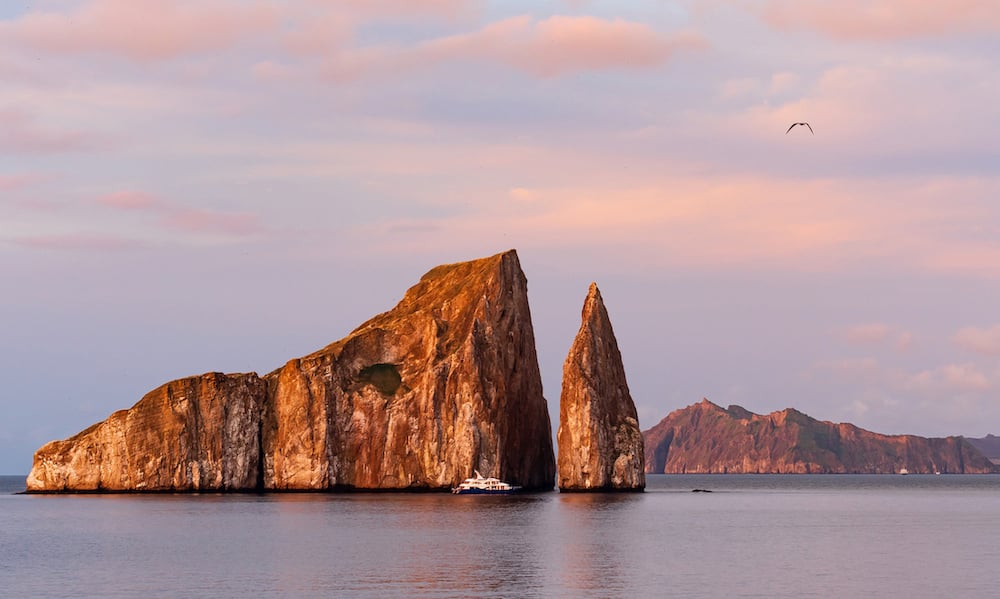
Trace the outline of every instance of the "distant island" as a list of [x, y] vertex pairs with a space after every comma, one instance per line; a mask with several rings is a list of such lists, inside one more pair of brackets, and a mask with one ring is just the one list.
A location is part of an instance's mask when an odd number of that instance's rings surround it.
[[981, 438], [972, 438], [966, 437], [966, 440], [975, 447], [986, 457], [996, 465], [1000, 465], [1000, 437], [990, 434]]
[[910, 435], [884, 435], [864, 430], [851, 424], [820, 421], [791, 408], [765, 415], [756, 414], [736, 405], [725, 409], [707, 400], [673, 412], [652, 428], [644, 431], [646, 473], [861, 473], [882, 474], [905, 473], [978, 474], [1000, 472], [1000, 467], [988, 460], [972, 442], [961, 437], [927, 438]]

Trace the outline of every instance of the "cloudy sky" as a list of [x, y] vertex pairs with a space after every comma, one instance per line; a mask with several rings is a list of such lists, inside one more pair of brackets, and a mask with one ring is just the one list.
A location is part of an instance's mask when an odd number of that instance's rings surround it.
[[577, 329], [588, 282], [598, 282], [615, 327], [643, 429], [702, 397], [763, 413], [792, 406], [823, 420], [848, 421], [878, 432], [931, 435], [1000, 433], [1000, 35], [1000, 13], [988, 2], [917, 3], [906, 0], [576, 0], [173, 0], [4, 0], [0, 10], [0, 473], [26, 473], [38, 445], [82, 430], [167, 380], [214, 370], [264, 373], [343, 336], [363, 320], [390, 307], [431, 266], [517, 249], [526, 273], [546, 396], [556, 417], [562, 364]]

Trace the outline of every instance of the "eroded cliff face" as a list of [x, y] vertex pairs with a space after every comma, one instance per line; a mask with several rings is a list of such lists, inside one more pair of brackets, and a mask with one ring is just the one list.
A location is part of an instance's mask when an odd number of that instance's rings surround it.
[[29, 492], [93, 490], [126, 491], [236, 489], [302, 490], [345, 489], [444, 489], [456, 485], [476, 470], [531, 489], [552, 489], [555, 473], [550, 421], [542, 389], [527, 298], [526, 280], [513, 250], [489, 258], [437, 267], [424, 275], [395, 308], [369, 320], [345, 338], [259, 378], [255, 374], [211, 375], [174, 381], [147, 395], [135, 406], [67, 440], [49, 443], [37, 452], [27, 488]]
[[270, 489], [354, 488], [359, 489], [431, 489], [451, 487], [478, 471], [532, 489], [552, 489], [555, 473], [550, 421], [542, 390], [524, 276], [513, 250], [490, 258], [438, 267], [426, 274], [393, 310], [367, 321], [346, 338], [267, 375], [273, 396], [264, 425], [264, 487]]
[[909, 435], [882, 435], [861, 429], [853, 425], [819, 421], [791, 408], [766, 415], [754, 414], [737, 405], [724, 409], [706, 400], [672, 413], [645, 433], [645, 467], [647, 473], [856, 473], [893, 474], [905, 469], [912, 473], [990, 473], [997, 468], [961, 437], [927, 438]]
[[639, 428], [636, 409], [630, 395], [620, 353], [607, 311], [597, 285], [592, 283], [584, 304], [581, 326], [564, 364], [558, 436], [558, 485], [561, 491], [641, 491], [645, 488], [643, 438]]
[[148, 491], [251, 490], [259, 487], [259, 435], [262, 409], [267, 396], [267, 384], [255, 374], [209, 374], [172, 381], [148, 393], [132, 409], [115, 412], [108, 419], [65, 440], [49, 442], [36, 452], [32, 470], [27, 480], [27, 491]]

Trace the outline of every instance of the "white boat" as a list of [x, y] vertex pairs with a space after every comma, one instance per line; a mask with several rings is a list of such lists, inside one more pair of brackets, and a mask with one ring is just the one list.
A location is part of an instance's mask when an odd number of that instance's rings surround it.
[[907, 469], [905, 468], [901, 468], [898, 473], [898, 474], [903, 475], [908, 475], [909, 473]]
[[457, 494], [477, 494], [500, 495], [512, 494], [520, 490], [520, 486], [511, 485], [496, 478], [488, 477], [483, 477], [478, 470], [474, 470], [475, 477], [466, 479], [457, 487], [452, 488], [452, 493]]

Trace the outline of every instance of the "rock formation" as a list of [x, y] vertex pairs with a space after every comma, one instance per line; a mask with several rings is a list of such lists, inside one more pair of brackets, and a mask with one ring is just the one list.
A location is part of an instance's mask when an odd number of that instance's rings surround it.
[[311, 490], [448, 489], [475, 471], [531, 489], [552, 489], [555, 473], [550, 421], [542, 390], [527, 299], [526, 280], [513, 250], [492, 257], [433, 268], [411, 289], [394, 309], [372, 318], [343, 339], [305, 357], [292, 360], [263, 378], [253, 374], [212, 374], [171, 382], [146, 395], [133, 407], [66, 440], [49, 443], [38, 450], [27, 482], [28, 492], [79, 491]]
[[980, 438], [972, 438], [966, 437], [966, 440], [971, 444], [993, 463], [1000, 465], [1000, 437], [990, 434]]
[[895, 473], [904, 469], [912, 473], [987, 473], [999, 470], [962, 437], [926, 438], [909, 435], [883, 435], [867, 431], [850, 424], [841, 424], [819, 421], [791, 408], [765, 415], [754, 414], [737, 405], [724, 409], [706, 400], [672, 413], [645, 433], [645, 468], [647, 473]]
[[262, 409], [267, 393], [267, 383], [253, 374], [229, 374], [211, 373], [170, 382], [146, 394], [132, 409], [117, 411], [107, 419], [65, 440], [50, 442], [36, 452], [32, 470], [27, 480], [27, 491], [134, 491], [180, 489], [189, 491], [256, 489], [260, 467], [259, 435]]
[[564, 364], [558, 435], [558, 485], [561, 491], [642, 491], [646, 485], [643, 464], [643, 439], [638, 423], [636, 409], [630, 395], [620, 353], [609, 317], [596, 283], [591, 283], [583, 309], [581, 326]]

